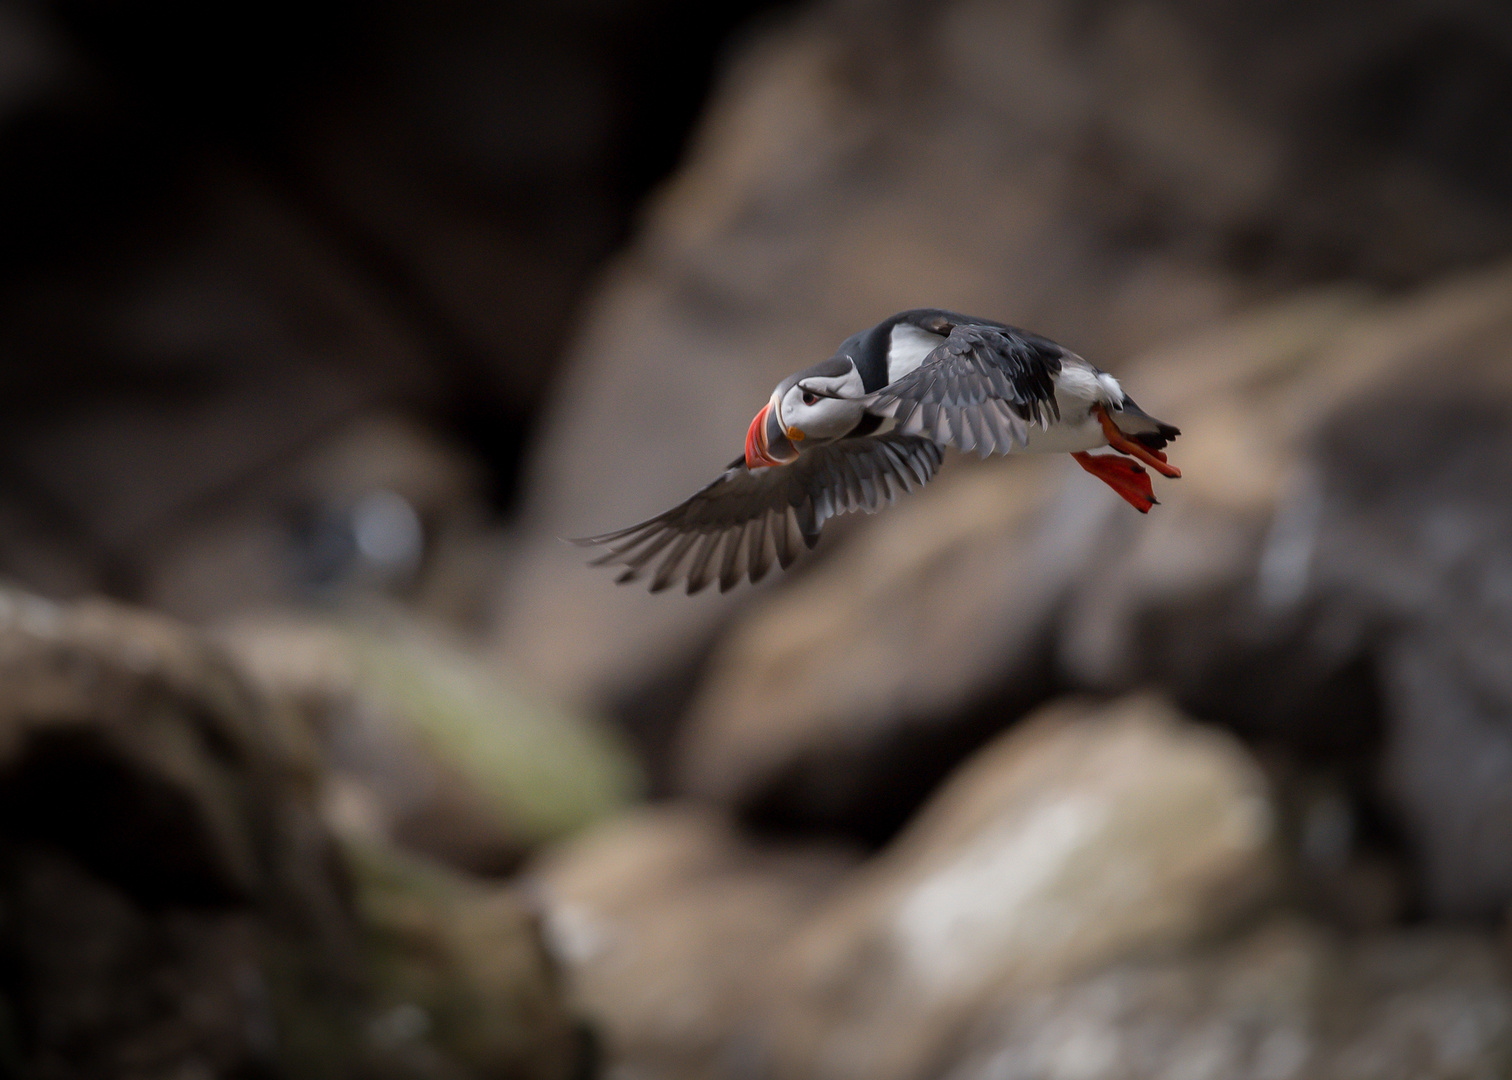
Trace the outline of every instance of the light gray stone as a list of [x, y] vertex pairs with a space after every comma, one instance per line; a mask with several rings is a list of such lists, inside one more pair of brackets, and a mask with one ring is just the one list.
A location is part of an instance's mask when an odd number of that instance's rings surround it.
[[1058, 984], [1138, 952], [1178, 949], [1216, 931], [1265, 892], [1274, 881], [1273, 819], [1265, 784], [1252, 760], [1230, 738], [1186, 721], [1156, 698], [1129, 698], [1100, 709], [1066, 703], [1026, 722], [974, 757], [945, 786], [898, 840], [826, 902], [778, 957], [762, 1030], [773, 1076], [831, 1079], [922, 1077], [989, 996]]

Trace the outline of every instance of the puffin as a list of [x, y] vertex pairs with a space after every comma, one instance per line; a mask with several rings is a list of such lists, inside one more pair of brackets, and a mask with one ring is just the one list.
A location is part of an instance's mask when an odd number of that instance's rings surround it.
[[[715, 582], [724, 593], [744, 578], [756, 585], [775, 562], [785, 569], [816, 542], [827, 519], [847, 512], [873, 513], [936, 475], [946, 446], [978, 454], [1067, 453], [1142, 514], [1158, 503], [1145, 465], [1171, 479], [1182, 475], [1163, 450], [1181, 431], [1145, 413], [1112, 376], [1048, 338], [999, 322], [937, 309], [914, 309], [898, 313], [844, 340], [831, 357], [782, 379], [749, 425], [743, 453], [714, 480], [674, 508], [628, 528], [571, 541], [604, 550], [590, 565], [621, 565], [620, 584], [650, 576], [649, 590], [657, 593], [682, 581], [691, 596]], [[1107, 446], [1114, 454], [1090, 453]]]

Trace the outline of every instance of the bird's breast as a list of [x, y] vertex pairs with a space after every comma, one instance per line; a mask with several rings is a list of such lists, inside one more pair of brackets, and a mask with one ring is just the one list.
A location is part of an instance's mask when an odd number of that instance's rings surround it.
[[1074, 453], [1093, 449], [1106, 445], [1106, 437], [1099, 422], [1085, 403], [1067, 409], [1067, 403], [1061, 403], [1061, 418], [1058, 422], [1053, 420], [1047, 430], [1035, 425], [1029, 427], [1028, 444], [1021, 452], [1036, 453]]

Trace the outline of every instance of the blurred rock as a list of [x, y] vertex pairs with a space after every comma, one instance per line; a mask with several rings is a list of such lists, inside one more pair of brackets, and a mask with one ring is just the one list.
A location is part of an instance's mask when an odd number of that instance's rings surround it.
[[1100, 709], [1064, 704], [1018, 727], [962, 767], [895, 843], [827, 900], [778, 957], [761, 1030], [761, 1051], [775, 1077], [924, 1077], [989, 996], [1060, 984], [1128, 956], [1191, 945], [1225, 926], [1271, 886], [1274, 871], [1272, 814], [1263, 779], [1249, 757], [1228, 737], [1190, 724], [1156, 699], [1129, 698]]
[[1368, 1077], [1372, 1080], [1494, 1080], [1511, 1069], [1512, 995], [1502, 957], [1489, 939], [1466, 932], [1413, 931], [1342, 943], [1302, 924], [1285, 920], [1263, 927], [1234, 944], [1174, 960], [1126, 964], [1058, 989], [1003, 997], [961, 1042], [946, 1080], [1022, 1080], [1073, 1076], [1083, 1080], [1131, 1080], [1178, 1076], [1192, 1080], [1339, 1080]]
[[252, 618], [227, 627], [220, 637], [266, 692], [293, 706], [315, 732], [324, 754], [322, 807], [328, 823], [341, 834], [369, 842], [390, 842], [470, 872], [495, 875], [513, 870], [536, 845], [565, 835], [622, 806], [638, 786], [635, 767], [608, 730], [520, 690], [453, 641], [392, 614], [364, 625]]
[[[469, 1013], [468, 1023], [435, 1030], [415, 1034], [427, 1053], [395, 1056], [374, 1030], [409, 984], [375, 961], [370, 936], [391, 927], [379, 914], [387, 894], [358, 872], [355, 893], [315, 809], [315, 748], [297, 718], [260, 698], [226, 658], [201, 638], [161, 618], [102, 603], [62, 607], [13, 591], [0, 592], [0, 889], [3, 894], [0, 1059], [10, 1073], [53, 1077], [210, 1076], [451, 1078], [466, 1075], [568, 1076], [575, 1057], [564, 1012], [528, 921], [505, 910], [474, 932], [454, 907], [418, 895], [408, 908], [455, 928], [452, 954], [483, 950], [498, 958], [496, 974], [457, 982], [449, 1017]], [[410, 965], [441, 981], [455, 961], [428, 954]], [[488, 962], [481, 953], [471, 963], [481, 973]]]
[[[1317, 458], [1319, 501], [1313, 562], [1301, 572], [1338, 638], [1366, 642], [1378, 674], [1386, 724], [1384, 787], [1423, 867], [1422, 890], [1429, 911], [1458, 916], [1495, 916], [1512, 900], [1512, 871], [1504, 855], [1512, 841], [1512, 672], [1504, 659], [1512, 652], [1512, 506], [1492, 464], [1512, 459], [1512, 316], [1503, 311], [1460, 333], [1437, 334], [1422, 350], [1420, 367], [1402, 372], [1330, 419], [1320, 434]], [[1504, 274], [1486, 303], [1512, 304], [1512, 274]]]
[[850, 860], [838, 850], [757, 847], [738, 838], [724, 821], [688, 806], [645, 811], [604, 825], [547, 856], [533, 871], [547, 915], [548, 938], [566, 968], [574, 999], [585, 1015], [601, 1027], [609, 1075], [675, 1077], [744, 1076], [753, 1011], [765, 1000], [763, 973], [772, 955], [848, 866]]
[[[638, 238], [590, 306], [530, 469], [519, 562], [500, 603], [503, 649], [572, 697], [625, 698], [691, 670], [710, 633], [752, 595], [685, 601], [613, 590], [555, 538], [595, 533], [646, 518], [688, 495], [738, 453], [744, 426], [779, 377], [825, 356], [848, 334], [897, 309], [930, 304], [999, 317], [1047, 334], [1115, 372], [1135, 353], [1304, 281], [1349, 279], [1401, 285], [1504, 253], [1512, 243], [1508, 123], [1512, 40], [1495, 5], [1394, 2], [1366, 29], [1347, 2], [1255, 11], [1250, 4], [910, 2], [836, 0], [797, 13], [734, 60], [685, 166], [653, 203]], [[1164, 417], [1173, 401], [1143, 389], [1139, 401]]]
[[405, 602], [430, 618], [468, 629], [477, 627], [486, 609], [479, 596], [494, 576], [499, 544], [490, 524], [481, 465], [456, 444], [392, 411], [356, 416], [218, 499], [213, 512], [180, 524], [162, 542], [139, 587], [153, 605], [183, 617], [204, 620], [244, 611], [353, 605], [376, 598]]
[[551, 940], [584, 1011], [602, 1026], [607, 1067], [614, 1076], [946, 1078], [951, 1080], [1015, 1080], [1019, 1077], [1375, 1080], [1501, 1077], [1512, 1064], [1512, 993], [1502, 944], [1489, 932], [1417, 928], [1343, 937], [1292, 915], [1273, 913], [1255, 924], [1244, 917], [1275, 881], [1273, 813], [1257, 768], [1229, 737], [1191, 725], [1154, 700], [1134, 698], [1099, 708], [1067, 703], [1027, 722], [966, 765], [900, 838], [873, 860], [836, 879], [844, 862], [750, 847], [707, 811], [668, 807], [611, 823], [549, 855], [535, 874]]
[[[0, 753], [4, 762], [5, 948], [10, 961], [4, 989], [16, 1057], [29, 1069], [56, 1076], [159, 1075], [193, 1067], [214, 1075], [281, 1064], [297, 1073], [327, 1054], [350, 1052], [354, 1036], [344, 1014], [360, 998], [360, 953], [327, 842], [313, 810], [311, 749], [292, 722], [261, 705], [228, 664], [199, 640], [161, 620], [98, 604], [64, 609], [10, 590], [0, 596]], [[298, 1012], [311, 1037], [304, 1046], [285, 1042], [286, 1024]]]
[[[1502, 581], [1512, 521], [1484, 463], [1504, 456], [1512, 417], [1512, 270], [1505, 266], [1335, 319], [1310, 347], [1297, 338], [1291, 355], [1260, 340], [1209, 338], [1145, 364], [1141, 376], [1203, 423], [1181, 459], [1188, 467], [1159, 523], [1112, 522], [1059, 627], [1062, 665], [1078, 682], [1107, 689], [1159, 680], [1195, 711], [1315, 757], [1365, 763], [1359, 787], [1405, 826], [1417, 855], [1421, 898], [1432, 911], [1459, 915], [1500, 913], [1512, 895], [1499, 837], [1508, 837], [1512, 757], [1504, 728], [1512, 703], [1501, 669], [1483, 659], [1512, 648], [1512, 622]], [[1226, 366], [1231, 384], [1211, 397], [1202, 382]], [[1285, 310], [1251, 325], [1251, 332], [1283, 329]], [[1367, 772], [1380, 752], [1386, 755], [1384, 778]]]
[[381, 846], [358, 842], [344, 845], [354, 880], [356, 902], [363, 924], [375, 1004], [365, 1034], [375, 1050], [418, 1075], [534, 1080], [563, 1080], [584, 1075], [587, 1049], [564, 1005], [553, 962], [546, 952], [536, 916], [528, 902], [513, 890], [489, 885]]

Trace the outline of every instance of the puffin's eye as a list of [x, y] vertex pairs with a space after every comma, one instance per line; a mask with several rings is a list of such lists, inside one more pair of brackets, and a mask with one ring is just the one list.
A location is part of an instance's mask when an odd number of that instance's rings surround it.
[[819, 399], [817, 395], [809, 391], [805, 390], [802, 394], [802, 402], [807, 406], [811, 406], [817, 403]]

